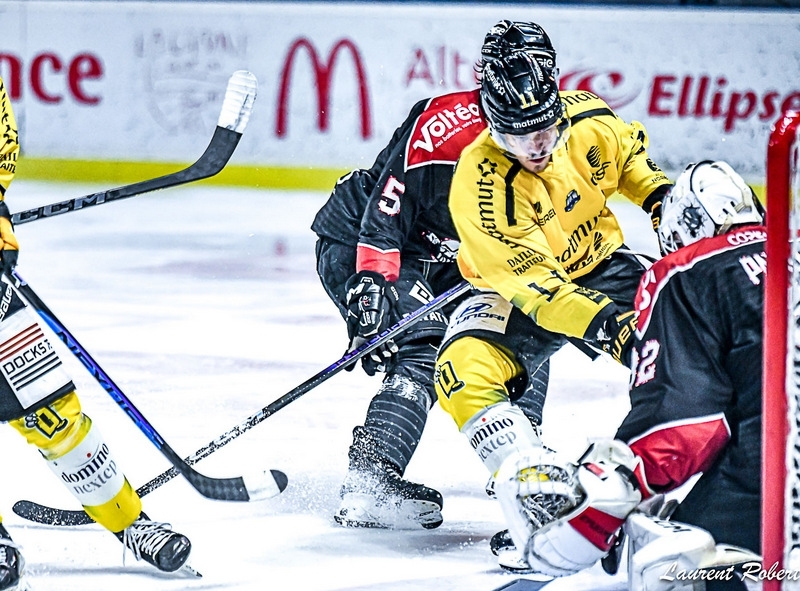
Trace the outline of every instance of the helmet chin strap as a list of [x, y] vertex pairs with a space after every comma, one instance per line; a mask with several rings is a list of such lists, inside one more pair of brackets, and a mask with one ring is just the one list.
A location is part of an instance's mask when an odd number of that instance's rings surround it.
[[723, 222], [715, 232], [715, 236], [723, 234], [731, 227], [732, 223], [732, 217], [729, 213]]
[[[729, 174], [728, 171], [720, 167], [742, 193], [742, 201], [734, 206], [734, 210], [736, 213], [740, 213], [746, 209], [757, 209], [753, 195], [752, 189], [748, 186], [741, 183], [738, 178]], [[715, 233], [715, 235], [724, 234], [732, 225], [732, 215], [728, 214], [719, 228]]]

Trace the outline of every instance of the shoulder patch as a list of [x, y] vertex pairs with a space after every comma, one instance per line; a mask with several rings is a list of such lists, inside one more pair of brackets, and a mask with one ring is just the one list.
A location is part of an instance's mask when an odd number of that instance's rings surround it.
[[645, 273], [640, 283], [635, 300], [634, 306], [638, 313], [637, 335], [641, 337], [647, 329], [650, 317], [650, 312], [660, 293], [663, 288], [673, 276], [692, 268], [696, 264], [720, 253], [731, 250], [756, 242], [764, 242], [766, 238], [766, 229], [762, 226], [747, 226], [718, 236], [702, 239], [688, 246], [679, 249], [654, 263]]
[[406, 170], [430, 164], [455, 164], [462, 150], [474, 140], [486, 126], [479, 109], [479, 90], [470, 90], [440, 96], [432, 99], [417, 119], [408, 140], [405, 165]]

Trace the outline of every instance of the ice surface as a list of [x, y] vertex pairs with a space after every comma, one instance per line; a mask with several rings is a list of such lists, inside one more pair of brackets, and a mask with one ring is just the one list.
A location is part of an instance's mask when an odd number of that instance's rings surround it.
[[[320, 285], [314, 269], [314, 236], [308, 227], [325, 194], [228, 189], [199, 184], [164, 191], [17, 226], [21, 248], [19, 272], [177, 452], [186, 457], [340, 358], [346, 345], [345, 327]], [[439, 489], [445, 498], [443, 526], [433, 531], [344, 530], [332, 521], [353, 426], [360, 424], [379, 381], [358, 371], [339, 373], [194, 467], [209, 476], [237, 476], [257, 468], [279, 468], [289, 475], [288, 489], [276, 499], [244, 504], [206, 500], [180, 476], [143, 498], [152, 519], [167, 521], [191, 538], [194, 548], [190, 563], [205, 576], [195, 580], [160, 573], [124, 554], [118, 541], [99, 526], [60, 528], [27, 523], [11, 512], [14, 501], [24, 498], [63, 508], [80, 508], [33, 450], [9, 427], [0, 428], [1, 470], [0, 511], [15, 540], [23, 546], [34, 591], [217, 590], [381, 590], [491, 591], [515, 579], [500, 571], [487, 545], [492, 535], [504, 527], [498, 503], [485, 497], [486, 471], [447, 415], [434, 406], [422, 442], [407, 471], [408, 478]], [[577, 456], [592, 438], [611, 436], [627, 410], [626, 373], [609, 359], [592, 362], [570, 347], [555, 356], [544, 422], [544, 440], [551, 446]], [[85, 370], [59, 343], [62, 357], [76, 384], [85, 410], [94, 420], [135, 488], [169, 468], [169, 464]], [[12, 212], [110, 188], [15, 181], [5, 198]], [[633, 205], [614, 201], [611, 206], [619, 214], [631, 248], [653, 253], [655, 243], [647, 216]], [[598, 567], [547, 586], [554, 591], [626, 589], [623, 576], [606, 576]]]

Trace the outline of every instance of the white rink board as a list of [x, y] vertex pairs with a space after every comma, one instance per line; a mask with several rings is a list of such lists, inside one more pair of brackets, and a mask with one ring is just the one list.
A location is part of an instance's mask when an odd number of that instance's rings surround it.
[[[228, 76], [236, 69], [250, 69], [259, 79], [260, 89], [252, 120], [231, 164], [252, 166], [341, 167], [369, 166], [417, 99], [474, 86], [473, 69], [485, 31], [499, 19], [535, 20], [547, 28], [557, 48], [562, 87], [592, 90], [605, 98], [623, 118], [643, 121], [651, 136], [650, 154], [668, 171], [678, 171], [688, 162], [706, 158], [724, 159], [753, 180], [762, 178], [768, 131], [782, 108], [800, 108], [800, 12], [780, 10], [648, 9], [501, 5], [350, 4], [242, 2], [50, 2], [10, 0], [0, 4], [3, 37], [0, 46], [0, 74], [11, 90], [25, 152], [29, 157], [133, 161], [193, 161], [215, 125]], [[317, 57], [317, 75], [313, 72], [310, 47]]]

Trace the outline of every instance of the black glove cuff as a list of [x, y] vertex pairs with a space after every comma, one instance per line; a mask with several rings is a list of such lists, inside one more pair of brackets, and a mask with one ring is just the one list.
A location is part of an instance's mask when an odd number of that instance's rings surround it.
[[384, 276], [380, 273], [369, 270], [362, 270], [352, 276], [348, 282], [354, 285], [363, 281], [363, 279], [370, 279], [375, 284], [381, 287], [385, 286], [387, 282]]
[[623, 312], [624, 310], [613, 303], [611, 303], [601, 310], [590, 323], [583, 337], [583, 339], [591, 343], [596, 344], [598, 343], [598, 334], [608, 326], [607, 322]]
[[669, 191], [673, 187], [672, 183], [658, 186], [647, 198], [645, 198], [641, 206], [643, 210], [649, 214], [652, 214], [655, 208], [661, 204]]

